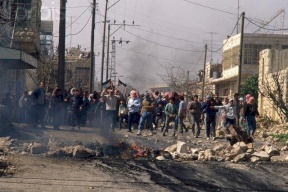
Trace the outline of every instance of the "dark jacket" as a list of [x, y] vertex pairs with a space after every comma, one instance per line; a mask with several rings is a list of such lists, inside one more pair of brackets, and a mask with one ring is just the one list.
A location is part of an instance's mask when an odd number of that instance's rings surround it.
[[245, 103], [243, 107], [244, 107], [244, 115], [247, 116], [254, 116], [258, 115], [257, 116], [259, 115], [258, 108], [258, 107], [256, 103], [252, 104]]
[[216, 114], [217, 110], [213, 109], [210, 109], [212, 108], [210, 107], [215, 105], [210, 102], [204, 102], [201, 107], [202, 107], [203, 111], [203, 113], [207, 113], [207, 115], [212, 116], [216, 116]]

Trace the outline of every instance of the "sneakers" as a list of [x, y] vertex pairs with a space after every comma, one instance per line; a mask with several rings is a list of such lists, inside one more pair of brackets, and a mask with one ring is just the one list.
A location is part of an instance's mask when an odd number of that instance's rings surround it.
[[137, 130], [139, 131], [135, 134], [137, 135], [140, 135], [141, 134], [141, 130]]
[[209, 140], [211, 138], [207, 137], [206, 136], [206, 140]]
[[167, 136], [166, 135], [165, 136], [166, 132], [163, 132], [163, 137]]
[[148, 135], [151, 136], [153, 136], [153, 132], [151, 130]]
[[215, 141], [216, 139], [216, 137], [212, 137], [212, 140]]
[[194, 138], [198, 138], [200, 136], [196, 135], [195, 134]]

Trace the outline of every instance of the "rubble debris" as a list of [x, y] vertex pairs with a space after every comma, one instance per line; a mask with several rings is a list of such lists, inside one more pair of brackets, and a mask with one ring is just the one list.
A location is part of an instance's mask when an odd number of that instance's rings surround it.
[[48, 149], [46, 145], [42, 145], [41, 143], [35, 142], [33, 144], [32, 142], [29, 146], [29, 149], [31, 154], [40, 154], [48, 152]]
[[95, 156], [95, 152], [93, 152], [93, 150], [88, 149], [81, 145], [76, 145], [78, 146], [74, 146], [73, 153], [73, 157], [78, 158], [90, 158]]
[[179, 153], [187, 153], [188, 151], [188, 147], [186, 143], [184, 142], [178, 141], [177, 143], [177, 147], [176, 152]]
[[260, 152], [255, 152], [251, 155], [253, 156], [257, 156], [256, 157], [260, 158], [260, 161], [268, 161], [270, 158], [267, 152], [263, 151], [258, 151]]
[[157, 156], [156, 159], [157, 160], [161, 161], [165, 160], [165, 157], [161, 156]]

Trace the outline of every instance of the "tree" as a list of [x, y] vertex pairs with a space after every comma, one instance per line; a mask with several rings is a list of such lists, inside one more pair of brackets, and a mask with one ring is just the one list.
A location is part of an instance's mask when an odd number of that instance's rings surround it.
[[252, 76], [248, 78], [244, 85], [241, 86], [240, 94], [243, 96], [249, 93], [257, 100], [258, 98], [258, 75], [254, 75], [256, 76]]
[[281, 72], [276, 72], [265, 76], [262, 80], [263, 81], [259, 87], [259, 92], [263, 97], [267, 98], [270, 103], [271, 104], [278, 114], [282, 122], [285, 122], [288, 118], [288, 107], [286, 103], [286, 95], [284, 95], [285, 91], [284, 87], [287, 76], [287, 73], [284, 71], [279, 71]]
[[159, 75], [165, 83], [169, 85], [174, 91], [178, 92], [185, 93], [185, 95], [191, 97], [194, 93], [195, 95], [198, 88], [199, 90], [199, 84], [197, 81], [197, 79], [193, 80], [190, 80], [186, 71], [180, 66], [169, 66], [171, 67], [166, 67], [166, 74], [164, 75]]

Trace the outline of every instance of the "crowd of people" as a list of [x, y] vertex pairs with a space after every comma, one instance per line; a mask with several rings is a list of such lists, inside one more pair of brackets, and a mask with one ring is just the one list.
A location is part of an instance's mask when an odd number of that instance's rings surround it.
[[[229, 125], [240, 127], [247, 132], [248, 136], [254, 136], [256, 128], [256, 118], [259, 114], [254, 96], [247, 94], [245, 98], [239, 97], [239, 94], [235, 93], [233, 98], [224, 97], [220, 99], [219, 94], [208, 94], [203, 102], [196, 94], [191, 99], [175, 92], [163, 94], [152, 90], [140, 95], [138, 91], [133, 90], [128, 94], [120, 92], [113, 85], [109, 89], [105, 89], [100, 93], [94, 92], [90, 94], [88, 91], [84, 92], [80, 89], [71, 88], [68, 92], [57, 87], [49, 91], [46, 90], [43, 81], [35, 90], [29, 93], [25, 90], [19, 101], [20, 122], [30, 124], [37, 129], [39, 124], [44, 130], [47, 125], [52, 125], [55, 130], [59, 130], [61, 126], [66, 126], [72, 129], [84, 127], [97, 127], [114, 131], [126, 128], [128, 132], [132, 132], [137, 129], [137, 135], [141, 135], [141, 133], [144, 129], [148, 129], [150, 137], [154, 134], [154, 130], [159, 128], [162, 132], [163, 137], [167, 136], [171, 126], [172, 130], [172, 137], [179, 133], [185, 133], [189, 131], [187, 125], [190, 124], [193, 135], [197, 138], [201, 133], [201, 127], [205, 126], [205, 136], [208, 140], [212, 137], [213, 141], [216, 137], [215, 132], [217, 128], [224, 128], [227, 134], [230, 134]], [[1, 105], [9, 105], [9, 98], [4, 97]], [[183, 122], [188, 119], [188, 124]]]

